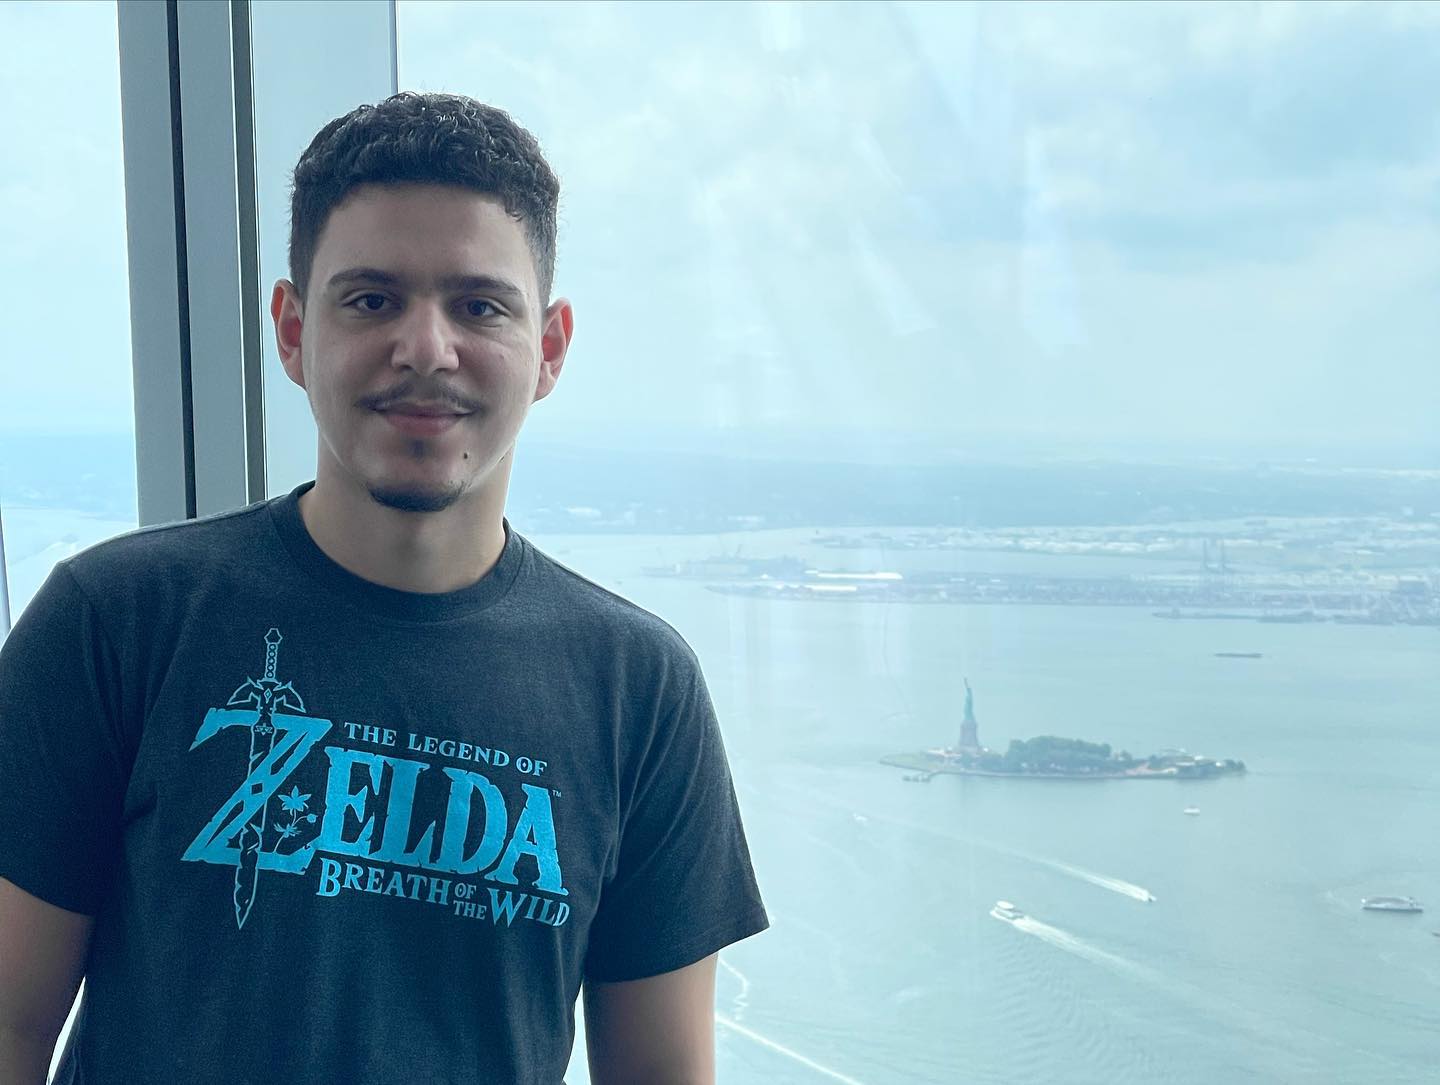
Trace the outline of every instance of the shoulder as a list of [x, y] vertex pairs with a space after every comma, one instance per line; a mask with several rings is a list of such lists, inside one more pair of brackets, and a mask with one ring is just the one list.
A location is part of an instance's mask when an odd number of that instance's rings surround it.
[[117, 594], [127, 594], [139, 587], [179, 589], [213, 573], [235, 568], [242, 555], [255, 555], [272, 531], [266, 501], [194, 520], [144, 527], [100, 542], [58, 564], [93, 601]]
[[670, 671], [698, 674], [699, 665], [694, 651], [679, 632], [665, 620], [549, 556], [529, 540], [524, 540], [533, 589], [525, 595], [525, 605], [565, 626], [594, 650], [602, 649], [637, 662], [643, 661]]

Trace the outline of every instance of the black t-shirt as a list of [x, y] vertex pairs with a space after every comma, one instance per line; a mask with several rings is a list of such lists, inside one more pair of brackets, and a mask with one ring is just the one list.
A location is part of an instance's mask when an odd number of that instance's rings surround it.
[[0, 875], [58, 907], [96, 916], [82, 1007], [56, 1081], [64, 1083], [561, 1082], [574, 1043], [574, 1008], [583, 980], [620, 981], [672, 971], [767, 928], [717, 722], [694, 654], [666, 623], [556, 564], [510, 529], [499, 564], [475, 585], [439, 596], [393, 591], [350, 574], [315, 546], [298, 513], [300, 487], [290, 495], [206, 520], [136, 531], [60, 563], [0, 649]]

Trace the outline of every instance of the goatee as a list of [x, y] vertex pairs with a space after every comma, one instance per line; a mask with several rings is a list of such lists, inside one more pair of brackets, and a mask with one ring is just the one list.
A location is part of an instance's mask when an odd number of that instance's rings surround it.
[[453, 505], [462, 495], [462, 486], [458, 483], [441, 491], [398, 487], [371, 487], [368, 492], [373, 500], [385, 507], [408, 512], [439, 512]]

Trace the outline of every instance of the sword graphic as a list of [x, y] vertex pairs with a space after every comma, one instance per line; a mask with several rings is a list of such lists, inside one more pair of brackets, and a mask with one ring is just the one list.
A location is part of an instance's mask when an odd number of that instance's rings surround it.
[[[283, 638], [277, 628], [271, 628], [265, 636], [266, 654], [264, 677], [260, 679], [247, 678], [228, 701], [229, 706], [247, 706], [258, 709], [257, 717], [250, 729], [250, 747], [247, 777], [253, 776], [258, 765], [272, 753], [276, 728], [272, 720], [276, 708], [306, 711], [302, 699], [289, 682], [281, 683], [276, 679], [279, 644]], [[262, 807], [242, 829], [234, 890], [234, 902], [238, 928], [242, 928], [254, 903], [259, 870], [259, 859], [266, 822], [266, 805]]]

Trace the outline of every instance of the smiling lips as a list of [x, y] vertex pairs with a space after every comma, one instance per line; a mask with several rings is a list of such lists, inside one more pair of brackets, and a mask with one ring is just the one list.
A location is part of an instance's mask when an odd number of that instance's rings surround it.
[[436, 436], [448, 430], [467, 414], [447, 405], [435, 404], [397, 403], [377, 412], [393, 427], [407, 436], [416, 437]]

